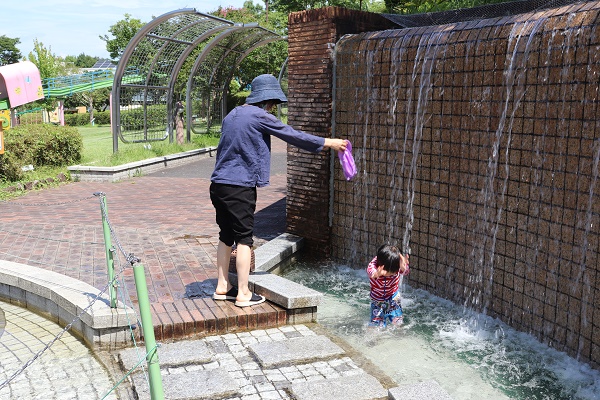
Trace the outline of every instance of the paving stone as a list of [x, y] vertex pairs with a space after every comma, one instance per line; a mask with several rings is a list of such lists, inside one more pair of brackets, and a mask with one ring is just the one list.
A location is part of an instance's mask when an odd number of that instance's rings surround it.
[[[218, 370], [201, 370], [172, 375], [162, 375], [162, 382], [165, 399], [174, 400], [196, 400], [209, 399], [213, 400], [228, 398], [239, 395], [240, 387], [235, 381], [227, 372]], [[150, 400], [149, 384], [143, 374], [134, 374], [132, 378], [139, 400]]]
[[416, 400], [452, 400], [452, 397], [435, 381], [427, 381], [415, 384], [405, 385], [399, 387], [393, 388], [389, 390], [389, 396], [391, 400], [403, 400], [407, 399]]
[[[358, 375], [346, 376], [333, 379], [326, 379], [317, 381], [297, 382], [292, 384], [290, 388], [291, 393], [294, 399], [299, 400], [330, 400], [334, 399], [355, 400], [367, 400], [387, 398], [388, 392], [377, 379], [370, 375], [362, 373]], [[404, 399], [414, 400], [408, 397]]]
[[332, 358], [344, 354], [344, 350], [331, 341], [329, 338], [321, 335], [315, 336], [300, 337], [282, 341], [253, 343], [248, 347], [249, 351], [253, 353], [263, 368], [269, 368], [315, 361]]
[[[197, 364], [203, 364], [211, 362], [214, 354], [204, 341], [198, 340], [193, 340], [189, 341], [182, 341], [171, 343], [161, 345], [158, 349], [158, 361], [162, 369], [164, 367]], [[120, 351], [118, 357], [124, 369], [128, 371], [135, 366], [139, 362], [140, 358], [145, 358], [146, 349], [142, 346], [136, 350], [136, 348], [132, 348]]]

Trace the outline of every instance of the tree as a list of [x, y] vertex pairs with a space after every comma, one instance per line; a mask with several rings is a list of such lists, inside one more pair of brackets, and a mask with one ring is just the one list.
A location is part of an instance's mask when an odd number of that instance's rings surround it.
[[[73, 64], [66, 62], [66, 60], [53, 54], [50, 47], [46, 48], [43, 43], [35, 39], [34, 42], [34, 50], [28, 54], [28, 60], [34, 63], [37, 67], [40, 73], [42, 80], [62, 76], [69, 75], [75, 72], [76, 70]], [[53, 109], [56, 105], [56, 100], [50, 99], [46, 99], [35, 102], [48, 109]]]
[[363, 3], [367, 3], [367, 0], [363, 2], [359, 0], [272, 0], [272, 9], [282, 12], [287, 13], [330, 6], [336, 6], [351, 9], [368, 9], [368, 6], [363, 6]]
[[119, 21], [110, 27], [109, 31], [112, 36], [112, 38], [107, 35], [100, 35], [100, 39], [106, 42], [106, 48], [112, 59], [116, 60], [120, 59], [128, 43], [145, 24], [139, 19], [132, 18], [130, 14], [124, 14], [124, 19]]
[[384, 0], [386, 5], [387, 12], [401, 14], [416, 14], [432, 12], [437, 12], [469, 8], [489, 4], [504, 2], [507, 0]]
[[20, 38], [10, 38], [4, 35], [0, 36], [0, 37], [0, 66], [5, 65], [11, 64], [19, 62], [22, 56], [19, 50], [16, 45], [20, 43]]
[[[274, 42], [256, 49], [245, 58], [239, 66], [237, 71], [234, 75], [242, 90], [250, 83], [255, 76], [261, 73], [270, 73], [278, 77], [279, 71], [287, 56], [287, 42], [283, 40]], [[266, 11], [261, 4], [255, 4], [249, 0], [244, 3], [242, 8], [238, 9], [230, 7], [217, 9], [212, 14], [229, 20], [233, 22], [240, 23], [258, 22], [260, 26], [285, 36], [287, 30], [287, 14], [282, 12], [270, 10], [268, 17], [268, 21]]]
[[43, 43], [35, 39], [34, 42], [34, 50], [28, 54], [28, 60], [34, 63], [38, 68], [42, 79], [67, 75], [73, 72], [74, 68], [71, 64], [67, 63], [64, 59], [53, 54], [50, 47], [45, 47]]
[[99, 57], [95, 57], [87, 55], [84, 53], [80, 53], [76, 58], [74, 63], [76, 67], [83, 68], [89, 68], [93, 67], [95, 63], [99, 60]]

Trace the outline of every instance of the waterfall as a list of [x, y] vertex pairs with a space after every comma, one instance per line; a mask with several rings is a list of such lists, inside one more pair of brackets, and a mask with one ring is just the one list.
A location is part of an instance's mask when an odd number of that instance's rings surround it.
[[[427, 111], [427, 105], [432, 89], [432, 72], [440, 49], [444, 50], [447, 46], [439, 45], [444, 32], [440, 31], [422, 37], [418, 48], [413, 70], [412, 81], [414, 86], [418, 81], [418, 87], [409, 87], [407, 97], [407, 119], [405, 127], [405, 143], [409, 141], [412, 132], [412, 147], [410, 168], [407, 180], [405, 211], [405, 227], [402, 242], [402, 250], [404, 254], [411, 254], [410, 240], [414, 219], [414, 208], [415, 185], [417, 178], [417, 169], [424, 127], [432, 116]], [[412, 92], [418, 88], [416, 110], [412, 111]]]
[[[529, 21], [514, 24], [508, 39], [508, 50], [504, 73], [504, 100], [498, 125], [494, 135], [490, 155], [488, 159], [486, 181], [480, 195], [480, 202], [483, 208], [477, 215], [474, 247], [469, 261], [475, 265], [475, 274], [470, 278], [473, 284], [471, 288], [464, 287], [467, 292], [465, 307], [481, 307], [485, 314], [490, 300], [493, 283], [495, 250], [497, 234], [505, 203], [505, 198], [510, 167], [509, 156], [515, 112], [519, 107], [526, 89], [524, 82], [526, 76], [528, 56], [534, 36], [543, 25], [546, 19], [540, 18], [533, 23]], [[503, 140], [505, 140], [504, 147], [504, 176], [500, 188], [496, 192], [496, 179], [498, 171]], [[521, 40], [528, 35], [522, 54], [519, 53]]]

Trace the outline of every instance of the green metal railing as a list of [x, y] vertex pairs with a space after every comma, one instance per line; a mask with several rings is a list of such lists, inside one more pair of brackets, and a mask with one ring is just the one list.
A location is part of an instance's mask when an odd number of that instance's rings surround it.
[[[144, 267], [138, 263], [139, 260], [130, 254], [126, 257], [133, 267], [136, 290], [137, 294], [144, 342], [146, 349], [146, 359], [148, 370], [150, 395], [152, 400], [164, 400], [164, 392], [163, 388], [156, 342], [155, 337]], [[100, 198], [101, 211], [108, 273], [110, 305], [112, 309], [117, 307], [116, 286], [114, 266], [114, 254], [116, 250], [113, 245], [111, 239], [112, 231], [108, 217], [108, 213], [105, 194], [100, 192], [93, 193]]]

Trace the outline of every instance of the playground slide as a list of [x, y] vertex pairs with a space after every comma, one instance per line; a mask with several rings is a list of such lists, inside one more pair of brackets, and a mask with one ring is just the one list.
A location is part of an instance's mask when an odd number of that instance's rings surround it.
[[[86, 92], [108, 87], [112, 87], [114, 78], [112, 70], [101, 70], [83, 74], [51, 78], [47, 78], [43, 80], [44, 96], [47, 98], [63, 98], [79, 92]], [[141, 81], [144, 77], [137, 75], [127, 75], [123, 77], [123, 83], [132, 83]]]

